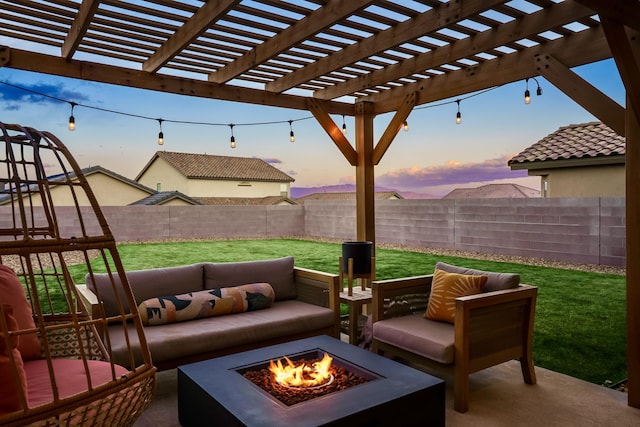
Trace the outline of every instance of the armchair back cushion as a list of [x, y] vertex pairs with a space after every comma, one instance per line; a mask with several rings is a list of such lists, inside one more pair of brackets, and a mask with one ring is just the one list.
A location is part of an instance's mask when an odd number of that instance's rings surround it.
[[[135, 300], [139, 302], [161, 295], [176, 295], [203, 290], [203, 269], [202, 264], [193, 264], [193, 265], [131, 271], [126, 272]], [[114, 292], [109, 274], [93, 274], [93, 280], [91, 274], [85, 275], [85, 282], [88, 288], [95, 293], [103, 302], [106, 316], [114, 316], [119, 314], [118, 301]], [[132, 312], [128, 306], [119, 276], [115, 273], [111, 275], [113, 281], [126, 312]]]
[[520, 275], [513, 273], [505, 273], [491, 272], [456, 266], [441, 262], [438, 262], [435, 267], [436, 270], [442, 270], [451, 273], [456, 273], [466, 275], [474, 275], [487, 276], [487, 280], [483, 288], [483, 292], [490, 292], [500, 290], [515, 288], [520, 284]]
[[296, 298], [296, 291], [294, 273], [294, 258], [291, 256], [276, 259], [253, 261], [221, 263], [204, 263], [204, 289], [212, 289], [244, 285], [248, 283], [269, 283], [273, 288], [275, 295], [274, 301], [278, 301]]

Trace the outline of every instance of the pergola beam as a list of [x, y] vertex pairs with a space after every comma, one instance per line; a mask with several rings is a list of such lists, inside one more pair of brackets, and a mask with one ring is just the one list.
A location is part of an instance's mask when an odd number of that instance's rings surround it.
[[592, 9], [599, 14], [601, 18], [606, 17], [617, 21], [637, 31], [640, 31], [640, 9], [638, 4], [638, 0], [617, 0], [613, 1], [593, 0], [574, 0]]
[[209, 76], [209, 80], [216, 83], [226, 83], [254, 66], [265, 62], [309, 37], [333, 25], [339, 20], [352, 14], [373, 2], [373, 0], [330, 0], [327, 4], [311, 13], [305, 18], [287, 28], [274, 37], [267, 40], [239, 58]]
[[542, 46], [533, 47], [476, 65], [431, 78], [395, 89], [386, 90], [378, 94], [367, 96], [367, 100], [375, 103], [375, 112], [379, 114], [397, 110], [401, 102], [409, 93], [417, 92], [419, 96], [416, 105], [420, 105], [453, 97], [463, 94], [498, 86], [527, 78], [537, 73], [535, 67], [535, 59], [540, 55], [545, 54], [552, 55], [568, 67], [573, 67], [609, 58], [611, 54], [601, 28], [597, 27], [585, 30], [567, 37], [549, 42]]
[[93, 17], [100, 4], [100, 0], [83, 0], [80, 6], [77, 14], [68, 32], [61, 49], [61, 56], [66, 59], [71, 58], [76, 52], [78, 47], [86, 33]]
[[351, 145], [342, 132], [331, 118], [324, 106], [324, 102], [313, 99], [308, 99], [308, 108], [322, 127], [326, 132], [347, 160], [352, 166], [358, 166], [358, 154]]
[[[334, 70], [338, 69], [368, 57], [376, 53], [381, 52], [434, 31], [441, 29], [453, 21], [474, 15], [496, 4], [502, 3], [502, 0], [494, 0], [490, 2], [479, 0], [471, 0], [463, 2], [450, 2], [441, 4], [413, 18], [408, 19], [397, 25], [367, 38], [360, 42], [346, 47], [317, 61], [313, 64], [299, 69], [267, 84], [264, 88], [269, 91], [281, 92]], [[326, 97], [320, 96], [320, 98], [327, 99]], [[320, 93], [325, 91], [320, 89]]]
[[417, 100], [417, 93], [412, 93], [407, 96], [404, 101], [396, 112], [374, 149], [372, 159], [373, 165], [378, 165], [389, 147], [395, 138], [404, 121], [405, 121], [411, 112]]
[[[59, 57], [0, 46], [0, 67], [6, 66], [11, 68], [85, 80], [189, 96], [239, 102], [251, 104], [279, 107], [308, 111], [307, 98], [299, 96], [283, 94], [274, 94], [257, 89], [243, 87], [223, 85], [197, 80], [133, 70], [116, 66], [73, 60], [69, 60]], [[323, 101], [323, 108], [330, 114], [354, 116], [354, 105], [341, 102], [329, 101]]]
[[625, 136], [625, 109], [620, 105], [581, 77], [562, 64], [552, 56], [548, 55], [543, 55], [537, 58], [538, 68], [539, 74], [550, 82], [574, 101], [580, 105], [621, 136]]
[[[602, 17], [602, 24], [605, 35], [610, 47], [622, 80], [628, 95], [628, 100], [632, 105], [636, 115], [640, 114], [640, 65], [638, 62], [638, 57], [640, 50], [640, 32], [631, 30], [628, 34], [623, 25], [606, 17]], [[640, 2], [637, 2], [637, 9], [640, 10]], [[636, 117], [636, 121], [640, 121], [640, 117]]]
[[217, 21], [220, 17], [225, 15], [227, 11], [237, 4], [241, 0], [218, 0], [204, 3], [188, 20], [165, 41], [162, 46], [143, 63], [142, 69], [147, 72], [154, 73], [179, 53], [194, 40], [207, 30], [212, 23]]
[[[469, 52], [481, 52], [541, 33], [551, 27], [561, 26], [580, 18], [592, 15], [592, 11], [588, 8], [572, 2], [566, 2], [556, 6], [552, 9], [544, 9], [518, 20], [503, 24], [497, 28], [479, 33], [473, 37], [464, 38], [451, 44], [388, 66], [360, 77], [356, 77], [329, 87], [315, 91], [314, 96], [320, 99], [331, 99], [358, 91], [363, 87], [374, 87], [416, 73], [422, 73], [426, 70], [434, 68], [469, 56]], [[469, 13], [474, 9], [469, 8]]]

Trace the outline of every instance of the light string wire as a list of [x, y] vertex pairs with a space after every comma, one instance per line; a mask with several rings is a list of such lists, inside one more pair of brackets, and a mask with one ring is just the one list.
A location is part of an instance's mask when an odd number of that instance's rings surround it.
[[[123, 112], [121, 111], [70, 101], [13, 84], [6, 81], [0, 81], [1, 84], [60, 102], [69, 104], [75, 107], [81, 107], [124, 116], [156, 121], [160, 120], [165, 123], [169, 123], [193, 125], [220, 126], [228, 127], [232, 125], [235, 127], [240, 126], [252, 126], [282, 124], [288, 123], [291, 127], [291, 123], [312, 119], [313, 115], [296, 119], [259, 122], [233, 123], [207, 122], [169, 119], [161, 119], [154, 117], [139, 114]], [[460, 105], [460, 102], [486, 93], [495, 90], [503, 85], [499, 85], [453, 100], [415, 107], [413, 111], [438, 107], [450, 104], [456, 104]], [[343, 117], [343, 131], [347, 129], [344, 123], [344, 114]]]

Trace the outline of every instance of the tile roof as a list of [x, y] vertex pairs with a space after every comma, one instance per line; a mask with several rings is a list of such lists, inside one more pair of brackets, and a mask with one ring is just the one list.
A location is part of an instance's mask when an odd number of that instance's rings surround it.
[[[295, 199], [296, 203], [304, 204], [305, 201], [314, 200], [356, 200], [356, 192], [320, 192], [318, 193], [314, 193], [301, 197]], [[374, 197], [377, 200], [383, 200], [396, 198], [399, 199], [404, 199], [401, 195], [396, 192], [392, 191], [378, 191], [380, 192], [375, 192]]]
[[489, 184], [477, 187], [478, 188], [465, 188], [455, 189], [441, 198], [445, 199], [454, 199], [499, 198], [534, 198], [541, 197], [540, 191], [531, 188], [516, 184], [507, 183], [505, 184]]
[[293, 178], [261, 159], [189, 153], [183, 153], [163, 151], [158, 151], [154, 157], [138, 176], [139, 178], [156, 157], [162, 158], [187, 178], [200, 179], [236, 180], [278, 182], [294, 182]]
[[293, 205], [297, 204], [296, 202], [286, 197], [280, 196], [268, 196], [264, 197], [251, 198], [247, 197], [202, 197], [194, 198], [203, 205], [277, 205], [283, 203], [287, 203]]
[[133, 205], [160, 205], [177, 198], [181, 199], [189, 203], [195, 205], [199, 205], [203, 203], [178, 191], [165, 191], [163, 192], [157, 192], [147, 197], [130, 204]]
[[588, 122], [590, 123], [576, 124], [562, 127], [529, 147], [508, 161], [508, 165], [513, 168], [523, 168], [518, 166], [528, 163], [559, 160], [582, 159], [625, 155], [625, 138], [615, 133], [611, 128], [600, 122]]

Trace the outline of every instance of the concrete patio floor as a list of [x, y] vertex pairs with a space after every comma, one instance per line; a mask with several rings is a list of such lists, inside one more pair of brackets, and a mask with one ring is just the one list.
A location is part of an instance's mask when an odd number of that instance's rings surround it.
[[[478, 372], [472, 375], [470, 380], [469, 411], [461, 414], [453, 410], [453, 391], [447, 381], [446, 396], [446, 425], [458, 427], [473, 426], [511, 427], [518, 426], [581, 426], [640, 426], [640, 410], [627, 406], [627, 394], [542, 368], [536, 367], [537, 385], [528, 385], [523, 382], [519, 362], [513, 361]], [[155, 396], [150, 406], [135, 423], [134, 427], [168, 427], [181, 426], [178, 421], [177, 370], [158, 372], [158, 383]], [[430, 416], [425, 413], [425, 421]], [[395, 426], [403, 426], [400, 422]]]

